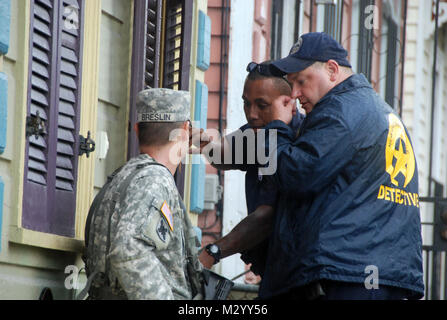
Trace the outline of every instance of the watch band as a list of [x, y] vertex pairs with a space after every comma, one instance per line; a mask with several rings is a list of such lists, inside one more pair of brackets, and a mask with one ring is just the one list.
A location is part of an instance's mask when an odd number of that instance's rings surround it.
[[[214, 258], [214, 264], [218, 263], [220, 260], [221, 252], [219, 246], [215, 244], [208, 244], [205, 248], [205, 250], [208, 254]], [[217, 248], [217, 252], [213, 252], [211, 249], [213, 246]]]

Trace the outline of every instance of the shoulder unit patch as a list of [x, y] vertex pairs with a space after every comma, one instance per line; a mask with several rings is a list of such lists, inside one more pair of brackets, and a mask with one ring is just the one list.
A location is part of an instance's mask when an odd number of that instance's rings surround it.
[[163, 240], [161, 241], [166, 242], [167, 238], [168, 229], [166, 225], [166, 223], [164, 219], [160, 219], [160, 220], [156, 228], [157, 235], [159, 236], [160, 240]]

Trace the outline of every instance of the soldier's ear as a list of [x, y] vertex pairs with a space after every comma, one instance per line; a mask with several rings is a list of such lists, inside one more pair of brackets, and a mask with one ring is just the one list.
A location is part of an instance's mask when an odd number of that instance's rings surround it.
[[181, 128], [182, 129], [181, 134], [182, 132], [182, 140], [188, 139], [189, 141], [189, 132], [190, 124], [191, 124], [189, 120], [185, 121], [184, 121]]
[[139, 132], [138, 123], [135, 123], [134, 126], [134, 130], [136, 133], [138, 137]]

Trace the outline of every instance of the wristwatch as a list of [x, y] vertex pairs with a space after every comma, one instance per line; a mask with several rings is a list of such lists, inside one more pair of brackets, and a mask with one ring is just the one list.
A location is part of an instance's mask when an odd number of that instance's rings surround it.
[[205, 248], [205, 250], [208, 254], [214, 258], [214, 264], [218, 263], [220, 260], [221, 255], [221, 251], [218, 245], [214, 244], [208, 244]]

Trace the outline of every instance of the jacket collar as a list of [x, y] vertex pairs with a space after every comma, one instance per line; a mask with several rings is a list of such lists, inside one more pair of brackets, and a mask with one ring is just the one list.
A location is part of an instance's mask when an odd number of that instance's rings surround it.
[[333, 96], [353, 89], [365, 87], [373, 89], [372, 88], [370, 84], [363, 74], [353, 74], [348, 78], [331, 89], [316, 105], [317, 106], [327, 99]]

